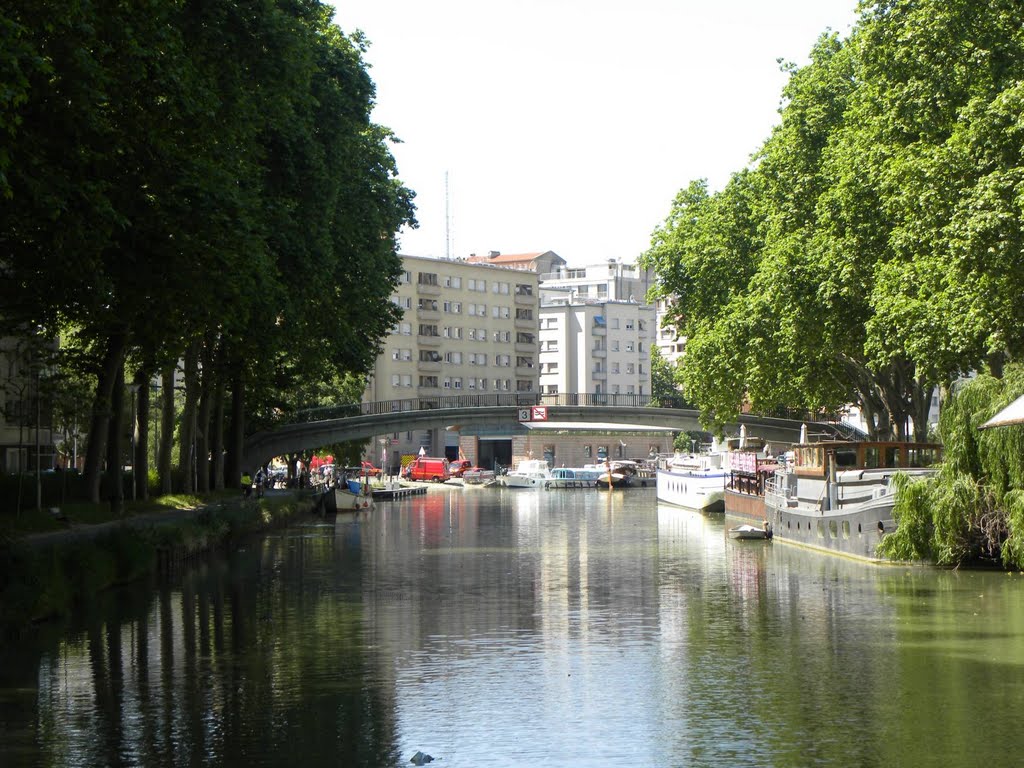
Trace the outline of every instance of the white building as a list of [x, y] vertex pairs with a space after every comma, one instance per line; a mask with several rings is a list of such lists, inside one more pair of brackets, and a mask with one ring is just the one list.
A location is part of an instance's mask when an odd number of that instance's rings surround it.
[[645, 305], [647, 292], [654, 284], [653, 270], [646, 270], [635, 264], [629, 264], [614, 260], [578, 267], [561, 266], [558, 270], [540, 274], [540, 281], [545, 289], [559, 288], [571, 290], [576, 298], [585, 300], [612, 301], [629, 301]]
[[654, 337], [655, 312], [652, 306], [626, 301], [584, 299], [563, 292], [542, 290], [542, 304], [540, 310], [540, 384], [542, 393], [650, 395], [650, 346]]
[[653, 272], [617, 259], [578, 267], [564, 267], [541, 275], [540, 385], [544, 394], [565, 393], [650, 395], [650, 347], [655, 335], [655, 308], [646, 304], [646, 295], [653, 283]]
[[662, 357], [664, 357], [674, 368], [683, 355], [686, 343], [686, 336], [680, 336], [675, 327], [667, 321], [667, 312], [672, 303], [668, 300], [659, 299], [656, 304], [656, 323], [657, 333], [656, 342]]
[[[447, 396], [538, 392], [537, 342], [538, 276], [534, 272], [462, 260], [403, 256], [404, 274], [391, 300], [404, 311], [404, 317], [391, 330], [362, 399], [366, 402], [394, 401], [393, 410], [418, 408], [420, 400]], [[423, 431], [408, 431], [379, 436], [391, 464], [401, 455], [416, 454], [422, 447], [431, 455], [457, 454], [458, 434], [447, 434], [442, 428]], [[369, 454], [379, 460], [382, 445], [373, 445]]]

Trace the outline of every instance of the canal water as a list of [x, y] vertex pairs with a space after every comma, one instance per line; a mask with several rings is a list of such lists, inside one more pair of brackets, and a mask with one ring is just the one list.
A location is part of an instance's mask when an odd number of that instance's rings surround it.
[[436, 489], [427, 495], [381, 506], [364, 521], [308, 519], [183, 573], [170, 581], [101, 595], [76, 627], [59, 633], [45, 628], [30, 646], [4, 648], [0, 658], [0, 766], [403, 766], [420, 750], [444, 768], [491, 766], [942, 766], [1015, 764], [1024, 744], [1024, 577], [1002, 573], [870, 566], [775, 543], [730, 541], [723, 520], [657, 504], [653, 490], [564, 491]]

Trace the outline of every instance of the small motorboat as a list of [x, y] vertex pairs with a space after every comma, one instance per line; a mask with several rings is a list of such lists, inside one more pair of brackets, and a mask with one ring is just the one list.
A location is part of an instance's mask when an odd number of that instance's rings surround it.
[[765, 521], [763, 527], [759, 527], [747, 524], [742, 525], [732, 528], [728, 531], [730, 538], [741, 540], [771, 540], [773, 536], [771, 525], [768, 521]]

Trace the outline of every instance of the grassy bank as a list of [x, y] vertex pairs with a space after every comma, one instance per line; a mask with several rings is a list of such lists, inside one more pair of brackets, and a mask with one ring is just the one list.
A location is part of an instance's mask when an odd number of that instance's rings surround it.
[[[244, 500], [233, 494], [224, 498], [172, 497], [147, 503], [145, 511], [114, 521], [103, 520], [101, 511], [93, 513], [97, 519], [86, 524], [81, 518], [64, 530], [34, 536], [13, 534], [10, 527], [0, 540], [0, 635], [8, 637], [24, 630], [34, 622], [70, 612], [78, 603], [99, 591], [148, 576], [160, 568], [230, 543], [244, 536], [266, 530], [312, 508], [313, 500], [308, 496], [283, 494]], [[43, 519], [47, 528], [57, 523]]]

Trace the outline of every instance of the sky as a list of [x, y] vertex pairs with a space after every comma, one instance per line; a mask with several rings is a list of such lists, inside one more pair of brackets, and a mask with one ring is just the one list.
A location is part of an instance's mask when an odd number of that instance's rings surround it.
[[472, 253], [555, 251], [573, 266], [614, 259], [633, 261], [649, 247], [652, 233], [668, 216], [676, 192], [702, 177], [716, 191], [745, 166], [779, 120], [778, 110], [786, 78], [777, 60], [805, 64], [814, 42], [827, 28], [847, 36], [855, 20], [855, 0], [531, 0], [332, 0], [336, 23], [346, 34], [361, 29], [371, 45], [364, 57], [377, 90], [373, 121], [391, 129], [401, 142], [392, 146], [400, 180], [416, 194], [418, 228], [399, 233], [401, 254], [464, 257]]

